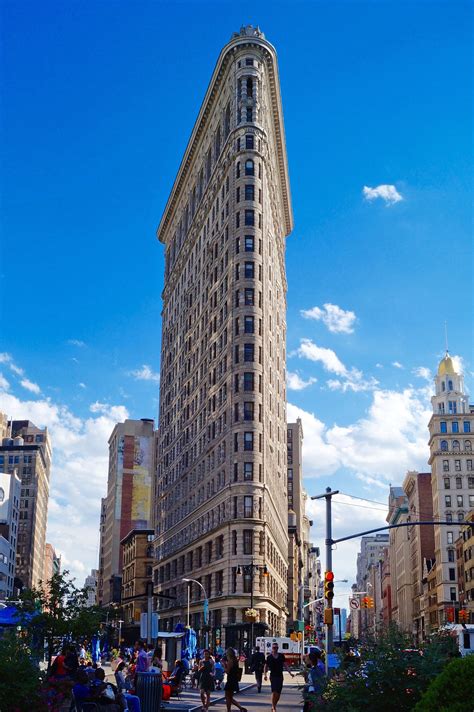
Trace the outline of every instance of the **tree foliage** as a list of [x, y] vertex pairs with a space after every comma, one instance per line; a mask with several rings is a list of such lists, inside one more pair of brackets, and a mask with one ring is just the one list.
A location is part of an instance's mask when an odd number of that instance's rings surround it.
[[22, 593], [18, 607], [22, 625], [26, 631], [29, 644], [34, 647], [38, 647], [43, 636], [47, 642], [49, 654], [48, 664], [50, 664], [55, 644], [61, 639], [76, 640], [86, 637], [91, 637], [99, 628], [103, 615], [102, 610], [96, 606], [88, 607], [87, 602], [88, 593], [86, 588], [78, 589], [69, 575], [69, 571], [66, 570], [60, 573], [55, 573], [47, 583], [40, 582], [39, 586], [26, 590]]
[[430, 684], [415, 707], [413, 712], [471, 712], [473, 708], [474, 692], [474, 654], [463, 658], [452, 660], [444, 669]]
[[361, 649], [361, 660], [355, 664], [348, 663], [329, 684], [324, 696], [326, 701], [325, 709], [352, 712], [377, 712], [382, 709], [386, 712], [404, 712], [412, 709], [428, 686], [457, 652], [456, 644], [450, 636], [441, 636], [434, 638], [420, 650], [412, 650], [412, 639], [393, 626], [374, 639], [366, 642]]
[[5, 634], [0, 640], [0, 711], [7, 712], [15, 710], [42, 710], [42, 703], [40, 695], [40, 687], [42, 680], [39, 669], [32, 660], [31, 652], [22, 638], [17, 637], [16, 631]]

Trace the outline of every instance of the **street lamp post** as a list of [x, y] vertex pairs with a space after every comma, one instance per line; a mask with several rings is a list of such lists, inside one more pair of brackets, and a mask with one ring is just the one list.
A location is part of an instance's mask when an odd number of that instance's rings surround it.
[[[264, 576], [268, 576], [268, 571], [266, 565], [262, 565], [254, 564], [253, 559], [251, 563], [246, 565], [238, 566], [236, 571], [237, 575], [250, 575], [250, 608], [253, 609], [254, 601], [254, 572], [257, 570], [261, 570]], [[254, 620], [251, 621], [249, 652], [251, 652], [254, 644]]]
[[[204, 605], [203, 609], [204, 615], [205, 637], [205, 647], [208, 648], [209, 642], [209, 634], [207, 629], [208, 625], [209, 603], [206, 591], [203, 585], [197, 580], [190, 578], [184, 578], [181, 580], [190, 584], [194, 583], [198, 585], [202, 590], [204, 594]], [[188, 587], [188, 609], [187, 613], [188, 621], [188, 627], [190, 623], [190, 587]]]

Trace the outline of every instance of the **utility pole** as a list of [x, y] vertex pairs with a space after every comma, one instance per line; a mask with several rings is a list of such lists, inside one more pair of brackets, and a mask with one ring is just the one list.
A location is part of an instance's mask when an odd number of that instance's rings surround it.
[[[326, 571], [328, 572], [332, 571], [332, 547], [333, 543], [332, 536], [332, 514], [331, 510], [332, 502], [331, 500], [333, 496], [339, 493], [339, 491], [332, 491], [330, 487], [327, 487], [325, 493], [321, 495], [311, 497], [312, 500], [325, 498], [326, 502], [326, 536], [325, 540], [326, 552]], [[328, 672], [329, 666], [328, 656], [333, 652], [333, 624], [326, 624], [326, 673]], [[326, 608], [332, 609], [332, 599], [329, 597], [326, 601]]]

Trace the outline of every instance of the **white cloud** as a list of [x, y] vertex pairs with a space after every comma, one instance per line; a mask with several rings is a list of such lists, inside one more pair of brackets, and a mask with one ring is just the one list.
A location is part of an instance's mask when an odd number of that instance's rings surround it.
[[419, 389], [409, 387], [400, 392], [391, 390], [374, 389], [370, 408], [365, 416], [346, 426], [335, 425], [328, 427], [313, 414], [288, 404], [288, 412], [302, 419], [304, 436], [303, 449], [305, 474], [309, 476], [330, 475], [342, 467], [368, 483], [379, 482], [385, 487], [388, 482], [400, 481], [408, 469], [426, 470], [429, 454], [427, 425], [431, 416], [430, 398], [432, 390], [428, 387]]
[[124, 406], [101, 404], [91, 417], [78, 418], [66, 407], [46, 399], [23, 401], [9, 393], [0, 393], [0, 409], [15, 419], [29, 419], [40, 427], [47, 426], [51, 435], [53, 450], [47, 538], [61, 555], [63, 563], [82, 586], [84, 574], [92, 568], [97, 568], [100, 508], [101, 497], [105, 496], [107, 489], [108, 457], [108, 439], [117, 421], [127, 419], [128, 413]]
[[376, 365], [376, 368], [381, 369], [383, 368], [383, 364], [379, 363], [374, 364]]
[[433, 377], [430, 369], [429, 368], [420, 366], [421, 367], [418, 367], [413, 370], [413, 374], [421, 378], [431, 382], [431, 381]]
[[25, 378], [20, 381], [21, 386], [27, 390], [31, 392], [36, 394], [40, 394], [41, 390], [39, 386], [35, 383], [26, 378]]
[[23, 376], [24, 374], [24, 369], [21, 368], [16, 365], [15, 363], [11, 362], [9, 365], [11, 371], [20, 376]]
[[325, 303], [322, 309], [316, 306], [308, 310], [302, 310], [301, 313], [304, 318], [313, 319], [318, 321], [321, 320], [327, 327], [330, 332], [335, 333], [354, 333], [354, 324], [356, 320], [356, 316], [354, 312], [350, 311], [346, 311], [337, 305], [329, 303]]
[[76, 339], [69, 339], [67, 343], [70, 345], [76, 346], [79, 347], [85, 347], [86, 345], [84, 341]]
[[366, 379], [361, 371], [353, 367], [349, 369], [345, 366], [332, 349], [319, 346], [309, 339], [301, 339], [300, 346], [294, 354], [315, 362], [320, 362], [325, 370], [337, 375], [340, 379], [331, 379], [327, 381], [327, 385], [330, 390], [340, 390], [343, 392], [349, 391], [357, 392], [371, 390], [377, 386], [378, 382], [375, 378], [371, 377]]
[[287, 372], [287, 383], [288, 389], [297, 391], [302, 390], [317, 382], [317, 378], [311, 377], [306, 381], [300, 377], [298, 373]]
[[3, 390], [8, 390], [10, 386], [9, 382], [8, 381], [3, 375], [4, 374], [0, 373], [0, 389]]
[[394, 185], [383, 184], [373, 188], [366, 186], [363, 187], [363, 194], [366, 201], [371, 202], [377, 199], [382, 199], [387, 207], [403, 200], [403, 196], [398, 192]]
[[308, 358], [309, 360], [322, 363], [325, 370], [341, 375], [347, 375], [347, 370], [334, 351], [328, 348], [320, 347], [309, 339], [305, 338], [301, 340], [301, 342], [297, 354], [301, 357]]
[[159, 383], [160, 377], [159, 373], [153, 371], [149, 365], [144, 364], [140, 369], [134, 370], [130, 372], [130, 375], [137, 380], [153, 381], [154, 382]]
[[84, 389], [87, 388], [86, 384], [85, 384], [82, 382], [81, 382], [78, 384], [80, 388]]
[[0, 355], [0, 363], [7, 363], [11, 362], [12, 358], [11, 355], [5, 352], [1, 352]]
[[403, 364], [402, 364], [398, 361], [394, 361], [393, 363], [392, 361], [392, 366], [393, 366], [398, 369], [402, 369], [404, 368]]
[[95, 414], [99, 413], [108, 417], [116, 421], [123, 421], [128, 418], [128, 412], [125, 406], [116, 406], [103, 403], [97, 401], [89, 406], [90, 411]]
[[462, 356], [456, 355], [452, 355], [451, 357], [453, 364], [456, 373], [461, 374], [465, 373], [465, 371], [464, 360]]

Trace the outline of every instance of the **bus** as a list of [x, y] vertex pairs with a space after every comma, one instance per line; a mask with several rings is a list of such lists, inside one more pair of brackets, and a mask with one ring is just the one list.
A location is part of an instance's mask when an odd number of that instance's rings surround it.
[[277, 643], [279, 647], [279, 652], [285, 655], [286, 661], [289, 666], [297, 666], [300, 664], [301, 654], [301, 642], [292, 640], [288, 637], [273, 637], [265, 636], [256, 638], [256, 645], [265, 655], [265, 657], [271, 653], [271, 647], [273, 643]]

